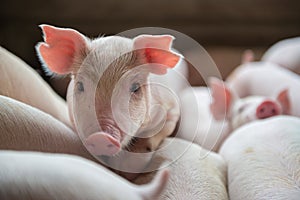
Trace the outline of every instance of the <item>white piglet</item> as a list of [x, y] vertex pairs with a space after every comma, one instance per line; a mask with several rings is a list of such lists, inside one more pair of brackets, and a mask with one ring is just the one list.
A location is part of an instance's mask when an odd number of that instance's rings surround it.
[[228, 165], [228, 190], [230, 199], [235, 200], [271, 199], [274, 200], [298, 200], [300, 196], [300, 119], [292, 116], [278, 116], [248, 124], [238, 129], [229, 136], [221, 148], [219, 153], [224, 157]]
[[243, 98], [239, 98], [236, 94], [234, 90], [229, 87], [222, 81], [213, 77], [210, 81], [210, 86], [213, 98], [213, 100], [210, 106], [211, 113], [216, 120], [228, 120], [231, 131], [251, 121], [263, 119], [271, 117], [278, 115], [283, 115], [290, 114], [290, 100], [289, 96], [288, 89], [284, 89], [277, 94], [272, 97], [268, 97], [256, 95], [247, 96]]
[[[45, 42], [39, 43], [36, 48], [41, 61], [50, 71], [60, 74], [71, 74], [72, 78], [68, 90], [67, 99], [71, 118], [77, 131], [88, 149], [95, 156], [110, 156], [118, 154], [122, 150], [129, 152], [135, 141], [146, 137], [139, 149], [135, 148], [136, 152], [150, 152], [156, 149], [165, 137], [169, 136], [174, 130], [180, 115], [179, 105], [172, 92], [169, 92], [168, 87], [172, 88], [172, 82], [166, 87], [155, 81], [158, 75], [165, 76], [164, 80], [171, 78], [167, 69], [187, 66], [177, 64], [181, 61], [181, 56], [171, 50], [174, 37], [169, 35], [141, 35], [131, 39], [118, 36], [101, 37], [91, 40], [74, 29], [60, 28], [47, 25], [41, 25], [44, 35]], [[179, 83], [175, 87], [182, 87]]]
[[290, 110], [289, 114], [300, 117], [300, 95], [299, 91], [300, 85], [300, 79], [298, 75], [290, 71], [275, 64], [268, 62], [250, 62], [240, 66], [227, 78], [226, 83], [230, 88], [236, 92], [236, 95], [242, 98], [250, 95], [261, 96], [272, 97], [278, 94], [284, 90], [288, 89], [288, 94], [290, 102]]
[[253, 121], [275, 116], [289, 114], [290, 110], [290, 103], [288, 90], [283, 90], [274, 97], [255, 96], [251, 96], [240, 98], [222, 81], [216, 78], [211, 78], [209, 82], [210, 89], [205, 87], [195, 87], [187, 89], [181, 94], [181, 107], [182, 111], [179, 132], [176, 136], [199, 144], [203, 147], [209, 150], [217, 151], [220, 146], [232, 131], [245, 124]]

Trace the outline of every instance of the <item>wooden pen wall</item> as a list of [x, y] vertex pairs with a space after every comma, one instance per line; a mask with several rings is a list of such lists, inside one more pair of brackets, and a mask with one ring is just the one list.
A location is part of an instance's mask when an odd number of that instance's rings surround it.
[[[221, 71], [224, 77], [235, 67], [240, 63], [240, 56], [244, 50], [250, 48], [255, 50], [257, 60], [265, 50], [276, 41], [286, 38], [300, 35], [300, 0], [229, 0], [225, 1], [217, 0], [154, 0], [149, 1], [139, 0], [44, 0], [1, 0], [0, 13], [0, 45], [19, 56], [34, 68], [39, 69], [40, 65], [35, 53], [34, 46], [37, 42], [42, 40], [41, 32], [37, 24], [46, 23], [62, 27], [72, 27], [91, 37], [96, 37], [100, 34], [110, 35], [133, 28], [149, 26], [162, 27], [176, 30], [188, 35], [196, 40], [207, 49]], [[196, 85], [203, 83], [199, 78], [191, 76], [191, 82]]]

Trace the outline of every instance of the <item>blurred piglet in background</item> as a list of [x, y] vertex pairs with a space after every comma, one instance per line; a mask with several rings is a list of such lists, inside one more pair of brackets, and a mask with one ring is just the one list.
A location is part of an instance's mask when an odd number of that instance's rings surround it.
[[242, 98], [250, 95], [254, 95], [270, 97], [280, 94], [283, 90], [288, 90], [288, 94], [290, 103], [289, 107], [289, 114], [300, 117], [300, 95], [299, 91], [300, 85], [300, 76], [295, 73], [276, 64], [269, 62], [248, 62], [241, 65], [230, 74], [226, 81], [229, 88], [236, 92], [236, 95]]
[[213, 77], [210, 81], [210, 86], [212, 94], [213, 100], [210, 106], [210, 109], [214, 118], [217, 120], [228, 120], [231, 130], [235, 129], [246, 123], [256, 120], [272, 117], [277, 115], [288, 114], [290, 113], [290, 102], [287, 88], [281, 91], [274, 97], [254, 96], [247, 96], [243, 98], [239, 98], [224, 82]]
[[[179, 137], [192, 141], [199, 144], [203, 147], [210, 150], [216, 151], [231, 132], [237, 128], [249, 122], [279, 115], [289, 114], [290, 110], [290, 102], [287, 88], [283, 90], [273, 97], [255, 96], [248, 96], [243, 98], [239, 98], [232, 89], [231, 89], [222, 81], [216, 78], [211, 78], [209, 81], [209, 89], [205, 87], [199, 87], [189, 88], [184, 91], [181, 96], [182, 104], [182, 114], [181, 123], [182, 129], [180, 129], [178, 136]], [[197, 105], [197, 109], [191, 106], [189, 105]]]
[[[181, 56], [171, 50], [174, 37], [169, 35], [141, 35], [131, 39], [118, 36], [102, 37], [91, 40], [75, 30], [47, 25], [41, 25], [44, 35], [45, 42], [39, 43], [36, 48], [41, 61], [47, 69], [58, 74], [71, 74], [72, 78], [68, 90], [67, 99], [71, 121], [88, 149], [94, 156], [110, 156], [118, 154], [122, 150], [130, 150], [139, 137], [148, 138], [143, 140], [144, 144], [133, 150], [137, 152], [150, 152], [156, 149], [165, 137], [171, 135], [175, 128], [180, 115], [179, 104], [171, 91], [176, 91], [176, 87], [181, 87], [180, 83], [173, 85], [171, 81], [173, 74], [168, 71], [169, 67], [186, 74], [186, 69], [178, 69], [186, 66], [178, 64], [181, 60]], [[163, 79], [167, 86], [161, 86], [159, 81], [152, 81], [157, 79], [157, 75], [164, 75]], [[144, 167], [143, 162], [138, 161], [138, 167], [129, 169], [138, 170]], [[150, 158], [144, 157], [146, 164]], [[131, 159], [130, 165], [134, 164]], [[128, 159], [124, 158], [124, 162]], [[170, 88], [170, 91], [165, 88]]]

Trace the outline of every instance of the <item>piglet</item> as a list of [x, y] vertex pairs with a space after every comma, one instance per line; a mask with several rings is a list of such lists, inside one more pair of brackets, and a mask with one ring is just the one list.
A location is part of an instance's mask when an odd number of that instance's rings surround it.
[[229, 198], [233, 200], [238, 200], [242, 199], [246, 200], [261, 199], [283, 200], [285, 199], [294, 200], [298, 200], [300, 196], [300, 119], [292, 116], [277, 116], [248, 124], [238, 129], [230, 135], [224, 143], [219, 152], [224, 158], [228, 165], [228, 186]]
[[148, 152], [156, 149], [163, 139], [172, 133], [177, 123], [180, 113], [178, 104], [172, 95], [167, 91], [166, 87], [161, 87], [159, 83], [150, 82], [155, 75], [168, 75], [168, 69], [175, 67], [180, 60], [181, 56], [171, 50], [174, 37], [169, 35], [141, 35], [131, 39], [118, 36], [101, 37], [92, 40], [75, 30], [67, 28], [59, 28], [48, 25], [41, 25], [44, 35], [45, 42], [39, 43], [36, 48], [41, 61], [47, 69], [58, 74], [71, 74], [72, 79], [69, 86], [67, 98], [71, 120], [89, 151], [95, 156], [110, 156], [115, 155], [123, 149], [129, 149], [131, 143], [137, 137], [148, 137], [140, 152]]
[[156, 172], [152, 169], [163, 168], [167, 166], [170, 171], [170, 179], [165, 190], [159, 199], [162, 200], [181, 200], [185, 199], [192, 200], [208, 200], [213, 199], [224, 200], [228, 199], [227, 191], [226, 187], [227, 183], [227, 167], [226, 163], [222, 157], [214, 152], [210, 152], [197, 145], [178, 138], [166, 138], [162, 144], [160, 149], [154, 156], [150, 166], [148, 167], [149, 173], [139, 176], [133, 183], [142, 184], [150, 182], [153, 178]]
[[280, 41], [276, 43], [267, 50], [263, 56], [262, 59], [263, 62], [271, 62], [279, 65], [280, 66], [284, 67], [300, 75], [300, 37], [294, 37], [296, 38], [291, 38]]
[[194, 142], [209, 150], [217, 151], [223, 142], [233, 130], [245, 124], [253, 121], [284, 114], [289, 114], [290, 108], [290, 104], [288, 90], [283, 90], [273, 98], [261, 96], [249, 96], [244, 98], [240, 98], [222, 81], [216, 78], [211, 78], [209, 82], [209, 88], [203, 87], [195, 87], [187, 89], [181, 93], [181, 107], [182, 111], [180, 127], [177, 136], [178, 137]]
[[233, 71], [230, 75], [226, 80], [228, 87], [235, 91], [236, 95], [242, 98], [244, 97], [253, 95], [270, 97], [274, 96], [278, 94], [282, 91], [288, 89], [289, 98], [290, 102], [289, 109], [290, 109], [289, 114], [300, 117], [300, 104], [297, 102], [300, 102], [300, 95], [299, 91], [300, 85], [300, 79], [298, 75], [290, 71], [275, 64], [268, 62], [248, 62], [250, 63], [243, 64]]
[[150, 200], [158, 199], [167, 184], [169, 174], [168, 170], [164, 170], [156, 176], [154, 181], [147, 185], [137, 186], [116, 175], [100, 165], [82, 158], [75, 156], [60, 154], [55, 154], [31, 152], [5, 151], [0, 151], [0, 172], [1, 176], [0, 183], [0, 199], [4, 200], [15, 199], [33, 200], [48, 199], [70, 199], [77, 200], [88, 199], [92, 200], [107, 199], [112, 199], [121, 200], [125, 199], [138, 200]]
[[290, 114], [290, 101], [288, 91], [288, 89], [284, 89], [278, 93], [275, 97], [267, 97], [255, 95], [240, 98], [235, 94], [234, 90], [230, 89], [224, 82], [216, 78], [211, 78], [209, 83], [211, 89], [213, 100], [210, 106], [210, 110], [213, 116], [217, 120], [222, 120], [226, 119], [229, 123], [231, 130], [235, 129], [246, 123], [256, 120], [264, 119], [278, 115], [285, 115]]

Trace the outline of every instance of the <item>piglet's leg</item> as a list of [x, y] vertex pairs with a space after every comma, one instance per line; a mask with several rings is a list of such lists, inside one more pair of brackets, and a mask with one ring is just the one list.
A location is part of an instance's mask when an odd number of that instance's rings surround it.
[[80, 139], [76, 133], [75, 133], [68, 127], [50, 115], [30, 106], [10, 98], [0, 95], [0, 149], [11, 150], [16, 150], [37, 151], [57, 153], [64, 153], [78, 155], [93, 160], [92, 156], [87, 152]]

